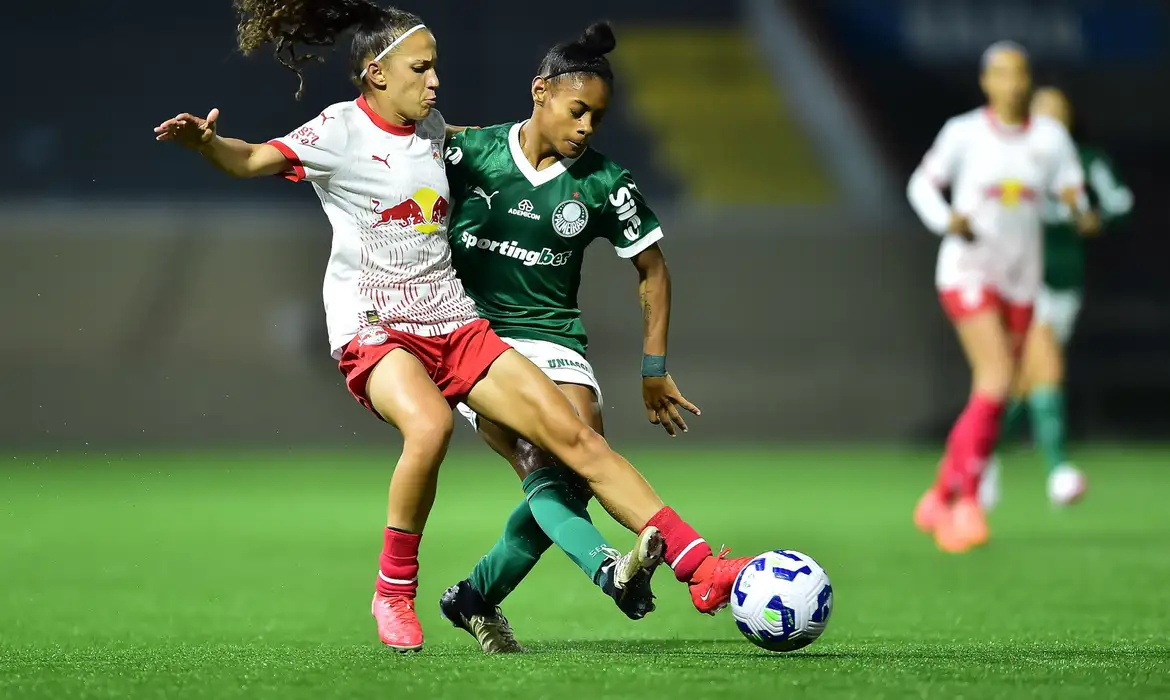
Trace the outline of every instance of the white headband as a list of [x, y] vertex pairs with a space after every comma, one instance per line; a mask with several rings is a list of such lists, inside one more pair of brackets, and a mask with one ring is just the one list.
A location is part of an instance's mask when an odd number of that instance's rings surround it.
[[[418, 31], [426, 28], [424, 24], [419, 24], [406, 31], [391, 43], [373, 59], [374, 63], [380, 61], [409, 36]], [[363, 79], [367, 73], [368, 67], [359, 74], [359, 79]]]

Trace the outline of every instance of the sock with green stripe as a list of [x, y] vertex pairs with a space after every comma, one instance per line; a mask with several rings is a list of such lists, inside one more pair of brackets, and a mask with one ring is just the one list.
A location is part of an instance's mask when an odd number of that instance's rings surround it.
[[1029, 393], [1028, 400], [1034, 436], [1038, 446], [1044, 457], [1046, 470], [1050, 474], [1058, 467], [1066, 462], [1066, 431], [1063, 393], [1060, 386], [1049, 385], [1036, 387]]
[[468, 579], [474, 589], [481, 594], [489, 606], [499, 606], [504, 599], [528, 574], [541, 556], [553, 544], [532, 515], [527, 501], [522, 501], [514, 510], [507, 521], [504, 532], [492, 549], [478, 562]]
[[542, 468], [524, 479], [523, 486], [531, 512], [545, 534], [569, 556], [593, 582], [597, 583], [601, 568], [607, 557], [606, 551], [611, 549], [605, 539], [592, 523], [586, 507], [587, 501], [579, 497], [573, 484], [567, 479], [562, 468]]

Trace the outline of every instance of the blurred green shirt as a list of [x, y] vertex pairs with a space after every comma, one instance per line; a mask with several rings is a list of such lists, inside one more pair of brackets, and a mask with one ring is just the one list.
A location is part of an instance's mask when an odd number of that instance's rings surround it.
[[[1045, 285], [1050, 288], [1060, 290], [1080, 289], [1084, 286], [1085, 257], [1083, 237], [1078, 234], [1068, 207], [1058, 202], [1051, 201], [1046, 204], [1044, 245]], [[1079, 152], [1086, 177], [1086, 189], [1090, 203], [1101, 218], [1103, 228], [1128, 214], [1133, 206], [1133, 194], [1118, 178], [1109, 159], [1100, 150], [1079, 145]]]

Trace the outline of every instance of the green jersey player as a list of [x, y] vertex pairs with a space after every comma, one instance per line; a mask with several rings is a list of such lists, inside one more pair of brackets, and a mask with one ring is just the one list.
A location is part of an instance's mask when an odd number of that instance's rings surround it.
[[[1033, 322], [1027, 337], [1023, 370], [1016, 392], [1017, 397], [1005, 413], [1004, 436], [1020, 421], [1026, 403], [1029, 411], [1035, 442], [1043, 454], [1047, 473], [1047, 489], [1050, 502], [1060, 506], [1073, 504], [1084, 495], [1087, 483], [1083, 474], [1067, 460], [1063, 390], [1065, 347], [1071, 337], [1082, 302], [1085, 267], [1085, 237], [1099, 235], [1105, 227], [1128, 214], [1133, 206], [1133, 194], [1118, 178], [1109, 160], [1100, 150], [1079, 145], [1089, 198], [1093, 206], [1091, 225], [1081, 234], [1074, 225], [1066, 208], [1052, 202], [1046, 208], [1044, 246], [1044, 284], [1036, 301]], [[1072, 129], [1072, 109], [1067, 97], [1056, 88], [1041, 88], [1033, 96], [1032, 112], [1055, 118]], [[998, 468], [993, 460], [981, 485], [981, 499], [987, 507], [998, 501]]]
[[[556, 46], [546, 57], [532, 86], [533, 115], [524, 122], [461, 131], [450, 138], [445, 152], [453, 203], [449, 235], [455, 269], [478, 308], [500, 337], [530, 359], [562, 388], [581, 416], [597, 431], [602, 432], [601, 391], [587, 358], [588, 343], [577, 300], [585, 249], [598, 238], [633, 263], [639, 274], [644, 326], [643, 393], [649, 420], [664, 427], [671, 436], [687, 429], [679, 408], [699, 413], [680, 393], [665, 368], [671, 280], [658, 242], [663, 234], [658, 220], [627, 170], [587, 146], [608, 105], [613, 75], [605, 56], [616, 44], [608, 24], [590, 26], [581, 40]], [[486, 653], [520, 650], [498, 606], [532, 568], [543, 552], [555, 543], [634, 620], [654, 609], [648, 574], [639, 576], [632, 564], [640, 559], [652, 561], [654, 543], [640, 541], [631, 554], [619, 558], [593, 525], [586, 508], [591, 492], [538, 448], [460, 405], [459, 409], [493, 448], [511, 463], [522, 480], [527, 499], [510, 516], [504, 534], [467, 579], [449, 588], [440, 604], [445, 617], [474, 635]], [[714, 612], [699, 592], [691, 595], [701, 612]], [[720, 566], [734, 567], [736, 560], [716, 559]], [[687, 581], [669, 553], [677, 578]]]

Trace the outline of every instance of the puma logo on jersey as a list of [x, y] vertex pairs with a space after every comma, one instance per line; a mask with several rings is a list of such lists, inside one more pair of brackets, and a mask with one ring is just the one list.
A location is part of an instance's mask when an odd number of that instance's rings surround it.
[[450, 164], [455, 165], [459, 164], [463, 157], [463, 152], [461, 148], [456, 146], [448, 147], [445, 154], [446, 159]]
[[532, 202], [527, 199], [523, 199], [515, 207], [508, 210], [509, 214], [537, 221], [541, 219], [540, 215], [533, 212], [534, 206]]
[[391, 168], [389, 160], [393, 154], [388, 154], [384, 157], [381, 157], [374, 154], [371, 159], [382, 163], [388, 168]]
[[324, 125], [326, 121], [330, 119], [334, 119], [334, 117], [328, 116], [323, 112], [320, 114], [322, 126], [323, 125]]
[[641, 220], [638, 214], [637, 204], [631, 191], [637, 189], [632, 181], [628, 186], [623, 186], [609, 196], [609, 202], [615, 208], [618, 220], [623, 223], [623, 236], [630, 241], [636, 241], [641, 235]]
[[531, 250], [518, 246], [516, 241], [496, 241], [476, 236], [467, 232], [462, 232], [459, 242], [467, 249], [476, 249], [483, 250], [520, 261], [525, 266], [561, 266], [567, 263], [573, 251], [566, 251], [555, 255], [547, 246], [541, 250]]
[[473, 189], [472, 194], [481, 197], [486, 201], [488, 209], [491, 210], [491, 201], [493, 197], [497, 195], [500, 191], [495, 191], [489, 195], [480, 187], [478, 186]]

